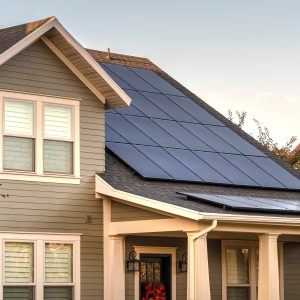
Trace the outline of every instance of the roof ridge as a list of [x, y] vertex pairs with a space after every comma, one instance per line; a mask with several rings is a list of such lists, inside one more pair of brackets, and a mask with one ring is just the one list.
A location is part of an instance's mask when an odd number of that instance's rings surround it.
[[14, 29], [20, 26], [24, 26], [27, 25], [25, 26], [36, 24], [34, 25], [38, 25], [34, 27], [36, 28], [50, 20], [54, 18], [55, 19], [57, 18], [54, 16], [50, 16], [52, 17], [48, 17], [46, 18], [40, 19], [33, 21], [25, 23], [23, 23], [7, 27], [0, 28], [0, 32], [4, 30], [7, 30]]

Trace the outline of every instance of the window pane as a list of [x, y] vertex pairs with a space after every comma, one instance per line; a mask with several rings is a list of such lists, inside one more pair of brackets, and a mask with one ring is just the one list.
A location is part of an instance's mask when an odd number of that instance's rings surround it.
[[227, 283], [230, 284], [248, 284], [249, 282], [249, 250], [247, 249], [237, 249], [234, 248], [230, 249], [226, 249], [227, 267]]
[[6, 100], [5, 103], [5, 133], [14, 134], [28, 135], [33, 136], [33, 109], [34, 105], [30, 102], [26, 102], [10, 100]]
[[33, 300], [33, 287], [15, 287], [9, 286], [11, 287], [4, 287], [3, 295], [3, 299], [6, 300]]
[[72, 295], [73, 291], [72, 287], [44, 287], [44, 300], [71, 300], [73, 299]]
[[7, 170], [15, 170], [30, 171], [34, 171], [34, 140], [30, 138], [12, 137], [8, 136], [4, 136], [3, 143], [3, 168]]
[[44, 172], [52, 173], [56, 173], [71, 174], [73, 173], [73, 142], [68, 142], [48, 140], [44, 140]]
[[73, 108], [69, 107], [50, 105], [46, 105], [44, 111], [44, 133], [46, 137], [56, 137], [60, 138], [71, 139], [72, 135], [71, 133], [72, 123], [72, 109]]
[[33, 283], [33, 256], [34, 258], [33, 251], [33, 244], [31, 243], [9, 242], [5, 242], [4, 261], [4, 271], [5, 283]]
[[73, 281], [72, 275], [73, 271], [73, 248], [71, 244], [47, 243], [45, 249], [45, 279], [46, 283], [72, 283]]
[[230, 300], [249, 300], [250, 298], [249, 288], [247, 287], [228, 287], [227, 292], [227, 299]]

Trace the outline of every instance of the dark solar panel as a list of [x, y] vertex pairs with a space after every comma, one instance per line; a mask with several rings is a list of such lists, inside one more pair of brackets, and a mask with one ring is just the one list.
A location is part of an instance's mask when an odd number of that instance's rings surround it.
[[172, 136], [177, 138], [181, 143], [185, 145], [187, 149], [195, 150], [212, 151], [214, 150], [183, 127], [177, 122], [174, 121], [164, 120], [155, 119], [154, 121]]
[[166, 96], [170, 99], [176, 104], [183, 110], [187, 112], [192, 116], [199, 122], [203, 124], [207, 124], [221, 126], [225, 126], [221, 122], [205, 110], [198, 104], [196, 103], [192, 100], [186, 97], [181, 97], [169, 95]]
[[291, 213], [300, 214], [300, 198], [297, 200], [289, 200], [277, 198], [273, 198], [251, 197], [234, 196], [228, 195], [206, 194], [198, 193], [180, 192], [178, 193], [193, 199], [209, 203], [226, 208], [233, 210], [248, 211], [271, 211], [281, 213]]
[[185, 95], [179, 91], [165, 80], [153, 72], [149, 70], [131, 67], [130, 69], [149, 83], [162, 93], [165, 94], [181, 96]]
[[[158, 90], [154, 88], [154, 87], [139, 76], [128, 68], [126, 67], [114, 64], [104, 64], [109, 70], [119, 77], [125, 82], [126, 82], [127, 86], [129, 85], [129, 89], [130, 88], [141, 91], [154, 92], [159, 92]], [[124, 88], [128, 88], [128, 87], [124, 87]]]
[[202, 181], [202, 179], [200, 178], [176, 159], [163, 149], [159, 147], [155, 147], [138, 145], [135, 147], [144, 153], [143, 154], [151, 160], [158, 165], [167, 173], [171, 175], [173, 179], [176, 179], [186, 181]]
[[259, 184], [257, 183], [225, 159], [218, 153], [210, 152], [195, 151], [196, 154], [208, 164], [215, 169], [220, 173], [232, 183], [236, 185], [259, 186]]
[[147, 178], [164, 179], [172, 179], [172, 177], [164, 171], [140, 151], [130, 144], [119, 143], [115, 143], [107, 142], [107, 147], [128, 165], [134, 169], [138, 173]]
[[300, 180], [291, 174], [269, 158], [260, 150], [226, 126], [198, 103], [188, 97], [157, 74], [151, 71], [112, 64], [105, 64], [104, 67], [116, 82], [122, 87], [132, 100], [131, 107], [109, 110], [106, 114], [107, 124], [106, 141], [115, 143], [107, 143], [107, 147], [141, 175], [146, 178], [212, 183], [259, 187], [300, 189]]

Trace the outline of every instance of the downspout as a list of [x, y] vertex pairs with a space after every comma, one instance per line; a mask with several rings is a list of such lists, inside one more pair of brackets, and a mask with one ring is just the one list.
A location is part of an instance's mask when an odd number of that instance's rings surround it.
[[217, 226], [217, 220], [213, 220], [211, 225], [197, 233], [188, 236], [189, 241], [188, 246], [188, 275], [189, 288], [188, 289], [188, 300], [195, 300], [195, 253], [194, 244], [195, 240], [209, 233], [210, 231], [214, 230]]
[[208, 227], [197, 233], [192, 236], [192, 239], [193, 241], [202, 236], [208, 233], [213, 230], [217, 227], [218, 222], [215, 218], [215, 220], [213, 220], [211, 225]]

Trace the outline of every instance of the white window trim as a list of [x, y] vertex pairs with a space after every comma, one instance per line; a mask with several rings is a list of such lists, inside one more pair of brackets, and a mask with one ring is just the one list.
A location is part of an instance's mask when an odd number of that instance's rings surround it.
[[[0, 243], [2, 251], [2, 255], [0, 255], [0, 300], [3, 300], [3, 289], [4, 285], [9, 286], [9, 285], [18, 286], [34, 286], [34, 299], [38, 299], [42, 300], [44, 297], [44, 286], [73, 286], [73, 300], [80, 300], [80, 235], [78, 234], [67, 235], [63, 234], [51, 234], [29, 233], [20, 233], [0, 232]], [[4, 284], [4, 267], [3, 252], [5, 242], [28, 242], [34, 244], [34, 283], [30, 284]], [[49, 242], [56, 243], [68, 243], [73, 245], [73, 284], [53, 284], [45, 283], [44, 257], [45, 249], [45, 244]]]
[[[226, 257], [226, 249], [232, 247], [244, 247], [250, 249], [249, 264], [250, 269], [249, 270], [249, 279], [250, 283], [249, 287], [250, 291], [250, 300], [257, 300], [256, 293], [258, 279], [256, 271], [257, 267], [256, 260], [256, 250], [259, 246], [259, 241], [235, 240], [221, 240], [221, 249], [222, 271], [222, 300], [227, 300], [227, 277], [226, 262], [227, 264]], [[281, 299], [284, 299], [284, 294], [283, 261], [283, 243], [279, 241], [278, 246], [279, 263], [280, 281], [280, 295]]]
[[[80, 184], [80, 105], [80, 101], [78, 100], [62, 98], [33, 94], [5, 91], [0, 91], [0, 110], [2, 117], [2, 122], [0, 122], [0, 179], [17, 180], [60, 183], [73, 184]], [[34, 103], [34, 130], [33, 135], [35, 138], [35, 172], [31, 172], [3, 170], [3, 146], [4, 124], [4, 105], [5, 97], [22, 101], [30, 101]], [[43, 173], [43, 158], [44, 120], [44, 110], [43, 108], [46, 103], [72, 107], [73, 111], [72, 125], [73, 155], [73, 175]]]
[[[136, 259], [140, 259], [140, 255], [143, 254], [166, 254], [171, 255], [171, 272], [172, 276], [171, 283], [171, 296], [172, 300], [176, 300], [176, 266], [177, 264], [176, 259], [176, 255], [177, 247], [163, 247], [143, 246], [134, 246], [134, 250], [136, 251], [137, 255]], [[139, 279], [139, 272], [135, 272], [134, 277], [134, 286], [135, 294], [134, 299], [136, 300], [140, 300], [139, 296], [140, 292], [139, 287], [140, 280]]]

